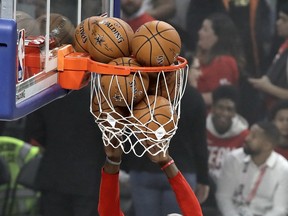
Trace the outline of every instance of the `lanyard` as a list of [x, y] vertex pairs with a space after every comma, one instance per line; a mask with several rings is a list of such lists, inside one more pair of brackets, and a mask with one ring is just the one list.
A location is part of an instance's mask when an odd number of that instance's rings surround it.
[[[246, 200], [243, 198], [247, 205], [249, 205], [254, 198], [256, 194], [260, 184], [263, 179], [265, 173], [267, 169], [267, 165], [263, 165], [260, 169], [260, 171], [258, 175], [257, 179], [254, 184], [253, 187], [249, 193]], [[243, 190], [248, 178], [248, 172], [247, 174], [249, 164], [250, 163], [246, 162], [242, 171], [243, 172], [243, 176], [242, 181], [240, 185], [240, 191], [239, 191], [242, 196], [243, 197]]]
[[247, 198], [246, 203], [249, 205], [255, 196], [259, 187], [260, 184], [263, 178], [266, 171], [267, 166], [265, 164], [264, 166], [260, 168], [260, 171], [256, 181], [254, 184], [254, 185]]
[[288, 40], [286, 40], [280, 47], [278, 50], [278, 51], [273, 60], [273, 64], [274, 63], [279, 59], [281, 55], [288, 47]]

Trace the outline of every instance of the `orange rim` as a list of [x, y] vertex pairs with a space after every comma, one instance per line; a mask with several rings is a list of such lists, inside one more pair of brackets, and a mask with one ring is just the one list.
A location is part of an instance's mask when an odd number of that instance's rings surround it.
[[101, 74], [120, 75], [128, 75], [132, 72], [139, 72], [137, 71], [146, 72], [174, 72], [180, 69], [184, 69], [187, 65], [187, 60], [179, 55], [177, 58], [178, 64], [176, 65], [165, 66], [151, 67], [131, 67], [127, 66], [111, 65], [94, 61], [87, 53], [83, 53], [75, 52], [74, 51], [71, 45], [67, 45], [62, 47], [58, 50], [58, 64], [57, 71], [63, 71], [67, 70], [76, 72], [80, 70], [95, 73]]
[[177, 65], [164, 66], [154, 67], [135, 67], [121, 66], [111, 65], [94, 61], [91, 59], [88, 60], [88, 71], [95, 73], [102, 74], [126, 75], [127, 75], [133, 72], [139, 72], [137, 71], [146, 72], [174, 72], [177, 70], [185, 68], [187, 65], [187, 60], [184, 58], [178, 55], [177, 59], [179, 64]]

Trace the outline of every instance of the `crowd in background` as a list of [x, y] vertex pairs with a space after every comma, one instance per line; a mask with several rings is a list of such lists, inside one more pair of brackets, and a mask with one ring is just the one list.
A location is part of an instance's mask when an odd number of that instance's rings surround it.
[[[177, 132], [171, 141], [169, 152], [195, 193], [202, 207], [203, 216], [288, 216], [288, 210], [288, 60], [288, 4], [286, 0], [183, 0], [179, 1], [173, 0], [121, 0], [121, 17], [135, 29], [145, 22], [158, 19], [166, 21], [174, 26], [182, 38], [182, 50], [180, 54], [188, 60], [190, 68], [187, 86], [182, 100], [181, 115]], [[78, 91], [72, 92], [64, 98], [57, 100], [19, 120], [10, 122], [0, 122], [0, 136], [12, 136], [36, 146], [40, 146], [43, 157], [36, 180], [37, 187], [41, 192], [41, 215], [46, 216], [87, 216], [98, 215], [97, 209], [101, 170], [105, 157], [101, 135], [89, 111], [90, 86]], [[126, 216], [167, 215], [173, 212], [181, 214], [180, 209], [164, 173], [149, 162], [149, 158], [138, 158], [130, 154], [123, 156], [120, 179], [122, 188], [121, 195], [122, 207]], [[69, 13], [69, 7], [76, 7], [76, 2], [55, 1], [54, 10], [66, 16], [76, 25], [76, 17]], [[90, 8], [84, 13], [83, 18], [101, 14], [101, 1], [86, 0], [82, 9]], [[35, 9], [35, 4], [32, 0], [29, 4]], [[27, 1], [18, 1], [25, 5]], [[33, 15], [40, 13], [38, 9]]]

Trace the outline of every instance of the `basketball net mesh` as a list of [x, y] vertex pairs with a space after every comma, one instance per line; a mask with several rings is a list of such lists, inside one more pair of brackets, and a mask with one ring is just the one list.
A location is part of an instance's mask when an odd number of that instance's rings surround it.
[[[149, 119], [145, 122], [141, 122], [134, 114], [134, 108], [137, 104], [134, 103], [135, 94], [134, 87], [134, 81], [136, 77], [140, 78], [142, 87], [144, 88], [145, 84], [143, 80], [143, 71], [137, 71], [133, 72], [133, 81], [130, 86], [132, 89], [132, 102], [128, 103], [125, 99], [124, 94], [121, 90], [122, 86], [118, 79], [122, 75], [112, 75], [112, 77], [116, 82], [119, 89], [120, 97], [125, 102], [126, 106], [120, 108], [123, 111], [119, 111], [119, 107], [113, 105], [113, 99], [109, 95], [105, 94], [101, 85], [101, 74], [95, 73], [91, 73], [91, 97], [90, 110], [94, 117], [97, 124], [102, 132], [102, 138], [105, 146], [111, 145], [115, 148], [121, 147], [123, 152], [127, 154], [132, 151], [137, 157], [141, 157], [148, 152], [154, 156], [163, 151], [164, 155], [169, 147], [170, 140], [176, 132], [178, 123], [180, 116], [180, 103], [187, 83], [188, 65], [186, 64], [184, 68], [180, 68], [169, 73], [175, 73], [175, 82], [173, 82], [173, 89], [168, 83], [166, 73], [168, 72], [160, 71], [157, 74], [155, 92], [155, 94], [151, 97], [147, 91], [144, 91], [144, 99], [148, 101], [147, 106]], [[168, 120], [163, 123], [158, 120], [154, 115], [159, 107], [156, 106], [158, 97], [153, 97], [154, 95], [163, 95], [163, 91], [166, 91], [166, 98], [169, 102], [170, 113]], [[93, 111], [93, 103], [98, 100], [98, 112]], [[111, 86], [111, 81], [109, 88], [109, 93]], [[160, 84], [162, 89], [160, 94]], [[172, 88], [174, 92], [170, 92]]]

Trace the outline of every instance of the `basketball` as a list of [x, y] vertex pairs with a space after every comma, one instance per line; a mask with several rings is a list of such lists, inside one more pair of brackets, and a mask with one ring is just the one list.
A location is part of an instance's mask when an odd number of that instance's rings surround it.
[[118, 128], [122, 128], [124, 124], [120, 124], [123, 123], [123, 116], [127, 116], [127, 111], [125, 108], [121, 107], [112, 106], [107, 103], [106, 99], [103, 96], [97, 97], [94, 93], [93, 96], [91, 104], [91, 111], [99, 124], [101, 121], [104, 126], [110, 126]]
[[167, 99], [171, 98], [169, 99], [172, 101], [174, 100], [176, 95], [178, 94], [180, 82], [180, 75], [175, 72], [160, 72], [156, 73], [149, 73], [149, 86], [148, 93], [152, 95], [155, 95], [164, 97]]
[[135, 58], [127, 57], [122, 57], [115, 59], [109, 62], [109, 64], [114, 65], [124, 66], [137, 67], [141, 67], [141, 65], [137, 62]]
[[[149, 77], [147, 73], [131, 73], [128, 75], [101, 75], [101, 85], [103, 92], [106, 97], [110, 98], [113, 105], [116, 106], [126, 107], [131, 105], [132, 103], [135, 104], [142, 100], [149, 86]], [[140, 66], [133, 58], [127, 57], [122, 58], [118, 58], [108, 63], [112, 65], [131, 66]]]
[[93, 16], [83, 20], [81, 23], [76, 26], [74, 35], [73, 46], [76, 52], [84, 52], [88, 53], [89, 52], [88, 47], [89, 49], [89, 42], [88, 35], [92, 28], [92, 25], [94, 25], [98, 22], [104, 18], [105, 17], [97, 16]]
[[148, 140], [144, 143], [149, 144], [154, 143], [150, 140], [160, 140], [167, 137], [171, 131], [175, 129], [176, 120], [177, 118], [177, 114], [171, 112], [171, 107], [169, 101], [165, 98], [160, 96], [148, 95], [148, 101], [146, 97], [134, 107], [133, 112], [134, 118], [136, 119], [135, 124], [139, 123], [144, 126], [139, 126], [140, 130], [143, 131], [143, 134], [136, 135], [140, 138], [148, 137]]
[[166, 66], [170, 65], [174, 63], [180, 53], [181, 47], [181, 40], [179, 35], [175, 28], [166, 22], [162, 21], [155, 20], [146, 23], [140, 26], [136, 31], [132, 40], [132, 54], [142, 66]]
[[[50, 37], [54, 38], [56, 42], [57, 46], [59, 46], [63, 44], [72, 44], [74, 36], [75, 28], [74, 26], [68, 18], [60, 14], [55, 13], [51, 13], [50, 16]], [[40, 26], [40, 33], [44, 35], [46, 34], [46, 23], [47, 19], [46, 14], [37, 18], [37, 20]]]
[[25, 29], [25, 36], [39, 36], [40, 34], [40, 27], [37, 21], [31, 16], [29, 14], [22, 11], [16, 11], [16, 18], [17, 28], [18, 30]]
[[93, 60], [104, 63], [107, 63], [114, 59], [121, 57], [129, 57], [131, 53], [131, 41], [134, 33], [132, 29], [129, 24], [122, 20], [118, 18], [111, 17], [107, 17], [96, 23], [89, 32], [88, 36], [90, 44], [89, 47], [89, 53]]

